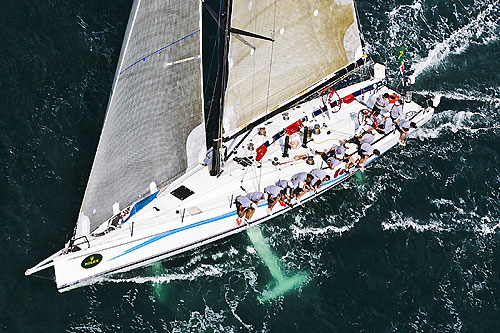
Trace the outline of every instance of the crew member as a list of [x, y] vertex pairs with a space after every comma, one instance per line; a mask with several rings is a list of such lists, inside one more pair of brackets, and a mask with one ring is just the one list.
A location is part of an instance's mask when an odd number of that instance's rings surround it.
[[346, 140], [341, 140], [340, 139], [339, 144], [335, 149], [335, 156], [338, 160], [342, 160], [345, 158], [346, 148], [345, 146]]
[[397, 100], [399, 101], [396, 101], [391, 109], [390, 113], [390, 117], [391, 119], [394, 123], [398, 123], [401, 117], [403, 112], [403, 108], [401, 100]]
[[315, 153], [321, 156], [321, 157], [327, 164], [329, 168], [333, 170], [335, 167], [341, 163], [341, 161], [336, 157], [335, 150], [333, 147], [331, 150], [325, 153], [325, 152], [316, 151]]
[[286, 206], [286, 203], [290, 203], [292, 198], [293, 194], [292, 195], [294, 185], [291, 181], [283, 180], [279, 180], [275, 185], [280, 187], [283, 191], [283, 195], [280, 201], [281, 206]]
[[365, 162], [373, 155], [378, 156], [380, 156], [380, 151], [376, 149], [374, 149], [372, 145], [368, 143], [363, 143], [358, 151], [359, 156], [360, 154], [360, 159], [358, 162], [358, 166], [363, 167]]
[[357, 162], [351, 156], [349, 162], [346, 166], [346, 170], [348, 170], [352, 165], [357, 164], [356, 166], [362, 170], [364, 170], [364, 165], [367, 160], [373, 155], [378, 156], [380, 156], [380, 151], [376, 149], [374, 149], [372, 145], [368, 143], [363, 143], [358, 150], [358, 154], [360, 158]]
[[292, 198], [292, 202], [294, 198], [295, 199], [298, 201], [303, 195], [309, 191], [309, 190], [305, 188], [306, 185], [304, 181], [301, 181], [297, 179], [294, 180], [292, 180], [293, 187]]
[[393, 125], [393, 121], [391, 117], [385, 117], [383, 121], [383, 122], [380, 123], [376, 129], [378, 133], [382, 134], [386, 134], [390, 132], [392, 129]]
[[295, 180], [304, 182], [304, 188], [306, 191], [306, 192], [312, 189], [311, 184], [311, 183], [314, 178], [314, 176], [306, 172], [301, 172], [292, 176], [291, 178], [292, 184], [294, 181]]
[[399, 139], [398, 141], [401, 145], [405, 145], [405, 139], [409, 133], [410, 129], [413, 128], [417, 129], [417, 124], [414, 122], [410, 122], [409, 120], [403, 119], [396, 125], [396, 127], [401, 134]]
[[248, 211], [246, 215], [246, 220], [250, 220], [252, 217], [255, 211], [255, 210], [258, 206], [258, 204], [260, 200], [264, 200], [266, 197], [266, 195], [262, 192], [251, 192], [246, 195], [246, 196], [253, 204], [254, 202], [253, 209]]
[[378, 97], [377, 98], [375, 103], [372, 109], [373, 114], [376, 116], [378, 116], [379, 115], [381, 111], [385, 110], [386, 108], [389, 104], [389, 95], [388, 93], [384, 93], [384, 94]]
[[268, 213], [271, 214], [274, 206], [277, 202], [281, 200], [283, 196], [284, 190], [281, 186], [271, 185], [264, 188], [264, 193], [266, 193], [268, 198]]
[[235, 200], [235, 202], [237, 209], [237, 219], [236, 219], [238, 226], [241, 224], [243, 218], [247, 217], [245, 218], [248, 220], [251, 218], [256, 208], [256, 204], [251, 201], [248, 197], [244, 196], [237, 196]]
[[350, 143], [354, 143], [359, 146], [358, 147], [358, 149], [360, 145], [364, 143], [367, 143], [371, 144], [375, 139], [375, 135], [370, 132], [372, 132], [371, 128], [370, 130], [366, 131], [361, 137], [355, 136], [348, 140], [347, 142]]
[[258, 204], [260, 200], [264, 200], [265, 198], [265, 194], [262, 192], [251, 192], [247, 194], [246, 197], [256, 204]]
[[331, 179], [330, 178], [330, 177], [324, 170], [316, 168], [316, 169], [311, 170], [310, 174], [314, 176], [315, 177], [312, 183], [312, 187], [316, 190], [320, 188], [323, 184], [325, 182]]

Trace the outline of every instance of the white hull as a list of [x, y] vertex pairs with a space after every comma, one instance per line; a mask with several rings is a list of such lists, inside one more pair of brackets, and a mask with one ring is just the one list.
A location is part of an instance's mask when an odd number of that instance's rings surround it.
[[[280, 179], [289, 179], [293, 174], [318, 167], [325, 166], [320, 156], [314, 156], [315, 165], [309, 165], [303, 160], [295, 161], [294, 156], [317, 150], [323, 151], [338, 143], [338, 139], [351, 138], [356, 132], [356, 125], [352, 116], [365, 107], [360, 101], [370, 104], [373, 98], [374, 89], [357, 97], [357, 101], [343, 105], [339, 113], [329, 113], [325, 116], [311, 117], [311, 113], [322, 105], [321, 99], [316, 99], [303, 104], [299, 107], [289, 111], [289, 120], [284, 120], [282, 115], [277, 115], [264, 125], [268, 134], [272, 136], [306, 115], [308, 119], [304, 124], [310, 126], [317, 123], [321, 125], [326, 124], [326, 128], [321, 127], [321, 134], [313, 135], [314, 142], [310, 142], [307, 148], [301, 148], [302, 138], [296, 134], [290, 138], [294, 146], [300, 140], [298, 147], [289, 151], [290, 158], [282, 158], [282, 150], [279, 141], [270, 146], [267, 153], [262, 160], [262, 167], [249, 166], [245, 168], [233, 160], [234, 156], [250, 155], [255, 153], [247, 149], [248, 142], [252, 142], [256, 148], [269, 138], [257, 135], [257, 129], [253, 130], [223, 167], [224, 172], [218, 177], [210, 177], [207, 166], [199, 165], [161, 191], [155, 199], [124, 223], [118, 229], [99, 237], [88, 237], [90, 248], [85, 243], [81, 243], [82, 250], [75, 252], [55, 256], [47, 265], [54, 265], [57, 287], [60, 292], [93, 283], [107, 275], [126, 271], [149, 264], [237, 233], [253, 225], [262, 223], [293, 208], [275, 205], [272, 216], [267, 214], [267, 202], [261, 201], [251, 221], [247, 225], [243, 222], [239, 227], [236, 221], [236, 208], [233, 202], [237, 195], [245, 194], [244, 189], [249, 192], [260, 190]], [[348, 174], [338, 175], [338, 170], [326, 169], [331, 178], [316, 193], [310, 192], [303, 197], [300, 205], [332, 188], [348, 178]], [[433, 108], [424, 109], [415, 103], [406, 103], [405, 110], [420, 127], [432, 117]], [[395, 130], [386, 136], [378, 134], [373, 145], [383, 154], [397, 144], [399, 133]], [[343, 89], [338, 92], [341, 97], [366, 88], [380, 87], [381, 83], [378, 79], [359, 83]], [[186, 187], [195, 193], [183, 200], [175, 197], [170, 193], [181, 185]], [[96, 265], [90, 268], [82, 268], [82, 262], [92, 254], [97, 258], [102, 257]], [[227, 144], [229, 152], [243, 137], [238, 137]], [[42, 267], [43, 262], [26, 273], [30, 274]], [[275, 156], [284, 164], [272, 165]], [[387, 90], [383, 86], [376, 94]], [[369, 160], [367, 164], [375, 161], [375, 157]]]

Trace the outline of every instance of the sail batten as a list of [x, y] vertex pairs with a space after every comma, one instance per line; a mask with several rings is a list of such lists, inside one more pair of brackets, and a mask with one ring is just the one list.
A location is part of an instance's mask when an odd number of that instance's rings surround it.
[[149, 183], [165, 184], [182, 175], [190, 168], [197, 164], [205, 146], [205, 130], [203, 113], [201, 49], [201, 2], [197, 0], [135, 0], [116, 72], [105, 120], [93, 165], [82, 204], [80, 215], [90, 218], [90, 231], [94, 230], [113, 215], [113, 206], [116, 202], [122, 210], [148, 193]]
[[289, 100], [299, 93], [323, 80], [342, 68], [362, 57], [362, 48], [353, 0], [321, 0], [301, 1], [285, 0], [245, 1], [236, 1], [233, 7], [231, 25], [232, 29], [251, 32], [261, 36], [272, 36], [274, 41], [245, 37], [246, 44], [233, 34], [230, 41], [229, 60], [229, 75], [224, 106], [224, 136], [228, 138]]

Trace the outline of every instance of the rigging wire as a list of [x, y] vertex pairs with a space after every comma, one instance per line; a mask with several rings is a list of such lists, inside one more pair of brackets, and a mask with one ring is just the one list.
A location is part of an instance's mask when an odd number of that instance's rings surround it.
[[31, 276], [32, 276], [48, 280], [53, 282], [56, 281], [55, 278], [51, 278], [44, 276], [43, 276], [36, 274], [31, 274]]
[[[269, 65], [268, 86], [266, 100], [266, 106], [265, 111], [267, 117], [268, 111], [269, 102], [270, 90], [271, 77], [272, 69], [273, 57], [274, 45], [274, 41], [273, 41], [271, 45], [271, 53]], [[274, 12], [273, 23], [273, 28], [271, 34], [271, 38], [274, 40], [276, 27], [276, 20], [277, 4], [277, 0], [275, 0]], [[261, 183], [262, 167], [263, 166], [261, 166], [258, 179], [258, 185], [257, 187], [260, 192]], [[265, 137], [263, 137], [263, 142], [265, 139]]]

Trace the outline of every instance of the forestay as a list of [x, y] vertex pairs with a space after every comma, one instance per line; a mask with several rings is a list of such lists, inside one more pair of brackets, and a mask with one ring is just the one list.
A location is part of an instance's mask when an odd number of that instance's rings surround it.
[[223, 125], [225, 138], [271, 111], [284, 102], [292, 98], [321, 80], [331, 75], [339, 69], [361, 58], [362, 50], [354, 4], [352, 0], [239, 0], [233, 2], [233, 9], [231, 15], [231, 27], [268, 37], [275, 38], [274, 42], [262, 39], [240, 35], [231, 34], [228, 59], [229, 63], [228, 83], [225, 100]]
[[[113, 215], [113, 204], [118, 202], [121, 210], [148, 193], [148, 186], [153, 181], [160, 185], [169, 182], [185, 173], [187, 169], [197, 164], [205, 146], [205, 133], [202, 106], [201, 29], [201, 2], [197, 0], [136, 0], [133, 5], [114, 81], [103, 129], [82, 205], [77, 231], [77, 237], [93, 230]], [[83, 226], [88, 223], [86, 216], [90, 219], [90, 231]]]

